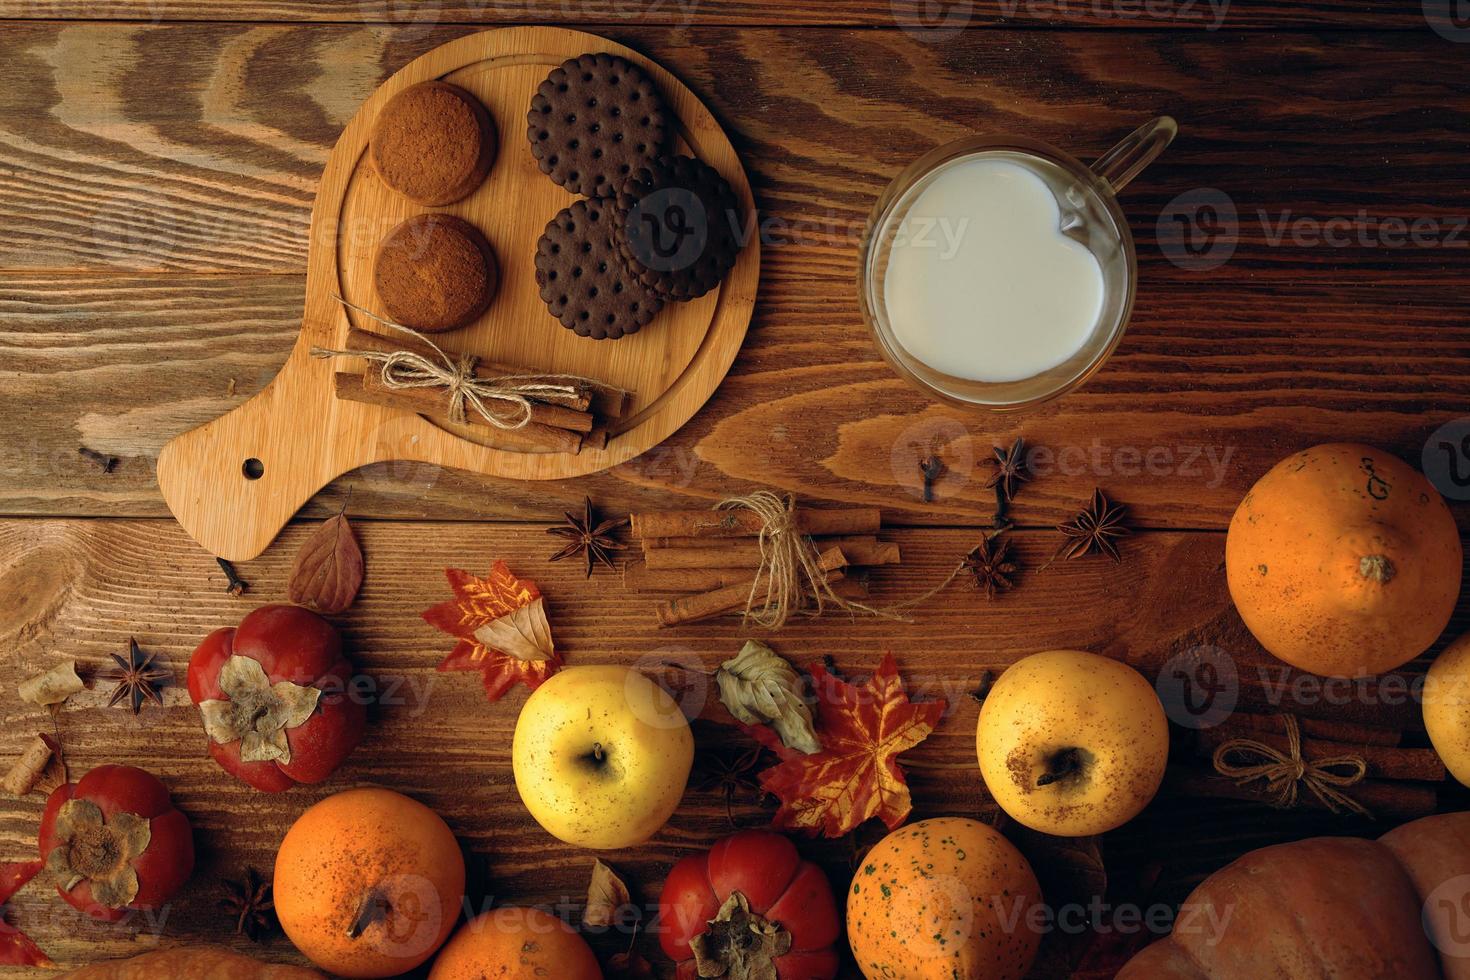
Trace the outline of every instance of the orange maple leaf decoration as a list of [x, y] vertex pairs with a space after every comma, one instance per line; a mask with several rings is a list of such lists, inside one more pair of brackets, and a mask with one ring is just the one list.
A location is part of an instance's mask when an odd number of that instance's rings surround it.
[[534, 602], [541, 594], [533, 581], [516, 578], [503, 560], [497, 560], [486, 578], [480, 578], [458, 569], [446, 569], [445, 574], [456, 597], [421, 613], [425, 621], [442, 631], [458, 638], [456, 646], [438, 666], [439, 671], [481, 671], [487, 700], [496, 701], [518, 681], [533, 690], [562, 667], [562, 660], [554, 650], [545, 660], [527, 661], [487, 646], [475, 637], [476, 630]]
[[39, 860], [24, 862], [0, 863], [0, 966], [29, 966], [49, 968], [56, 966], [52, 960], [25, 934], [4, 919], [4, 906], [12, 896], [38, 873], [43, 865]]
[[914, 703], [908, 699], [891, 652], [863, 686], [849, 685], [819, 664], [810, 669], [817, 701], [815, 729], [823, 750], [811, 756], [786, 748], [768, 726], [742, 726], [783, 761], [759, 774], [760, 786], [781, 801], [772, 826], [839, 838], [875, 815], [893, 830], [906, 820], [912, 808], [911, 797], [897, 755], [918, 745], [931, 733], [946, 709], [946, 701]]

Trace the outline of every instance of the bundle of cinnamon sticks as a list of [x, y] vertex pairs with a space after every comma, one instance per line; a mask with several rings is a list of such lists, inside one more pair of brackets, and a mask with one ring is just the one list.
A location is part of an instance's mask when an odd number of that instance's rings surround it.
[[[664, 628], [745, 610], [762, 564], [761, 519], [751, 511], [694, 509], [650, 512], [631, 515], [631, 532], [642, 545], [642, 559], [624, 565], [624, 585], [632, 591], [668, 595], [656, 607], [658, 622]], [[797, 509], [792, 517], [795, 530], [809, 538], [818, 556], [817, 565], [836, 594], [848, 599], [866, 596], [867, 580], [860, 568], [897, 564], [901, 558], [898, 544], [878, 540], [882, 517], [878, 508]]]
[[[1433, 748], [1403, 747], [1401, 731], [1348, 721], [1300, 719], [1301, 757], [1307, 761], [1346, 756], [1364, 761], [1367, 777], [1342, 791], [1380, 818], [1409, 819], [1435, 812], [1440, 782], [1446, 778], [1446, 769]], [[1284, 715], [1237, 712], [1220, 725], [1194, 733], [1193, 754], [1204, 760], [1211, 759], [1217, 748], [1228, 741], [1243, 738], [1269, 746], [1285, 754], [1289, 751]], [[1170, 765], [1165, 785], [1179, 796], [1269, 801], [1271, 792], [1259, 782], [1242, 784], [1215, 771], [1207, 760], [1202, 768]], [[1302, 805], [1322, 807], [1309, 791], [1299, 794]]]
[[[577, 455], [583, 448], [605, 448], [608, 437], [608, 424], [626, 415], [631, 393], [607, 386], [573, 382], [541, 371], [481, 360], [473, 369], [477, 378], [516, 377], [526, 379], [540, 378], [574, 388], [572, 395], [542, 394], [531, 399], [531, 420], [522, 428], [506, 429], [495, 427], [475, 411], [466, 413], [466, 422], [492, 430], [499, 443], [536, 450]], [[449, 389], [432, 387], [397, 389], [386, 386], [377, 367], [370, 364], [364, 373], [338, 372], [333, 376], [337, 398], [425, 415], [439, 421], [449, 417]], [[407, 351], [437, 361], [440, 355], [427, 344], [408, 336], [388, 336], [357, 328], [348, 329], [346, 350], [388, 353]]]

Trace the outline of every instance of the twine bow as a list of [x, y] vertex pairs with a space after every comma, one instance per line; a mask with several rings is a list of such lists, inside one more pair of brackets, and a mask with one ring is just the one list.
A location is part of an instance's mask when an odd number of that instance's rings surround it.
[[[1367, 762], [1359, 756], [1344, 755], [1308, 760], [1303, 758], [1301, 734], [1296, 717], [1283, 714], [1289, 751], [1285, 754], [1272, 745], [1251, 738], [1234, 738], [1219, 744], [1213, 755], [1213, 765], [1217, 772], [1243, 785], [1257, 779], [1264, 779], [1275, 806], [1289, 808], [1297, 804], [1300, 788], [1304, 786], [1335, 815], [1345, 811], [1371, 818], [1372, 813], [1341, 790], [1361, 782], [1367, 775]], [[1232, 754], [1243, 761], [1239, 764], [1229, 761]]]
[[818, 550], [810, 538], [796, 528], [794, 498], [789, 495], [783, 497], [767, 490], [759, 490], [747, 496], [725, 499], [715, 509], [747, 508], [760, 518], [762, 525], [759, 535], [760, 562], [747, 599], [744, 615], [746, 621], [764, 629], [775, 630], [783, 626], [794, 611], [814, 603], [813, 615], [820, 615], [828, 602], [848, 612], [902, 620], [895, 612], [849, 601], [836, 594], [827, 580], [827, 573], [820, 567]]
[[578, 384], [591, 384], [591, 380], [568, 375], [505, 376], [483, 379], [475, 375], [478, 357], [468, 354], [452, 356], [419, 331], [379, 316], [338, 296], [338, 300], [346, 307], [425, 344], [435, 352], [436, 358], [405, 350], [392, 352], [341, 350], [313, 347], [309, 353], [317, 358], [357, 357], [378, 365], [383, 386], [391, 390], [443, 388], [448, 394], [448, 421], [463, 425], [471, 409], [493, 427], [509, 430], [523, 429], [532, 419], [531, 399], [552, 396], [576, 396]]

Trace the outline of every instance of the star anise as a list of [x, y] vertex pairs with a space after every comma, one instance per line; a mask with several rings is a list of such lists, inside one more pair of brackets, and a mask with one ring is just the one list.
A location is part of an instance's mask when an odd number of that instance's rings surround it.
[[254, 868], [247, 868], [245, 877], [241, 880], [228, 880], [223, 883], [223, 889], [226, 897], [220, 900], [219, 907], [233, 918], [235, 935], [243, 935], [254, 942], [259, 942], [277, 930], [279, 924], [274, 907], [272, 884], [264, 880]]
[[1019, 570], [1019, 566], [1009, 558], [1010, 542], [997, 534], [988, 537], [982, 534], [978, 545], [968, 553], [963, 563], [966, 570], [974, 576], [976, 587], [984, 592], [987, 600], [993, 600], [1000, 592], [1013, 587], [1012, 576]]
[[1121, 562], [1121, 555], [1114, 540], [1132, 532], [1126, 524], [1127, 506], [1110, 502], [1101, 489], [1095, 489], [1089, 506], [1070, 521], [1059, 525], [1056, 529], [1066, 537], [1053, 559], [1060, 557], [1070, 559], [1094, 553], [1106, 554], [1116, 562]]
[[694, 789], [699, 792], [719, 791], [724, 801], [728, 821], [732, 828], [738, 827], [733, 815], [733, 804], [738, 794], [751, 791], [758, 801], [765, 795], [758, 782], [757, 772], [763, 761], [764, 748], [757, 745], [747, 750], [736, 752], [707, 749], [697, 753], [694, 764], [695, 770]]
[[547, 533], [569, 539], [569, 544], [548, 559], [553, 562], [582, 554], [585, 560], [585, 575], [590, 577], [595, 562], [615, 571], [611, 553], [626, 547], [612, 538], [612, 532], [629, 523], [629, 519], [609, 520], [596, 523], [590, 498], [586, 498], [584, 517], [575, 517], [570, 513], [565, 513], [566, 523], [547, 528]]
[[1013, 499], [1017, 484], [1028, 481], [1031, 476], [1027, 470], [1027, 456], [1024, 438], [1018, 436], [1009, 450], [999, 447], [993, 447], [995, 459], [989, 462], [997, 468], [985, 484], [988, 489], [998, 487], [1007, 502]]
[[100, 674], [101, 679], [115, 681], [116, 685], [108, 704], [113, 707], [126, 699], [133, 714], [138, 715], [145, 700], [162, 707], [163, 701], [158, 690], [172, 680], [173, 674], [167, 668], [155, 665], [156, 654], [143, 654], [135, 638], [130, 637], [128, 655], [126, 659], [120, 654], [111, 654], [112, 659], [117, 666]]

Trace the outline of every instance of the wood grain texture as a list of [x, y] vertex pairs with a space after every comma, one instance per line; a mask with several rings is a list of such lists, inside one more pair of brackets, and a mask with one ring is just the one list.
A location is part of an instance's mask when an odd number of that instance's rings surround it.
[[[890, 523], [988, 523], [995, 504], [984, 484], [991, 447], [1021, 435], [1048, 451], [1013, 511], [1028, 526], [1052, 526], [1081, 508], [1095, 485], [1130, 505], [1140, 527], [1223, 528], [1249, 485], [1283, 455], [1323, 441], [1352, 439], [1376, 443], [1417, 464], [1438, 425], [1470, 414], [1470, 389], [1458, 383], [1470, 354], [1470, 301], [1461, 295], [1403, 305], [1373, 289], [1258, 288], [1233, 291], [1227, 309], [1216, 308], [1193, 289], [1163, 287], [1143, 292], [1132, 329], [1112, 362], [1084, 389], [1024, 419], [977, 416], [933, 404], [891, 376], [859, 321], [853, 297], [828, 281], [783, 281], [765, 287], [746, 346], [710, 404], [675, 436], [625, 465], [576, 483], [530, 484], [484, 478], [420, 463], [375, 464], [334, 483], [308, 507], [307, 514], [333, 513], [350, 490], [355, 512], [380, 516], [480, 519], [552, 519], [590, 495], [599, 505], [619, 511], [705, 503], [767, 484], [816, 499], [881, 505]], [[302, 282], [296, 277], [50, 275], [0, 278], [0, 341], [6, 372], [0, 404], [0, 510], [10, 513], [166, 516], [154, 482], [153, 461], [168, 438], [211, 420], [262, 389], [283, 362], [301, 318]], [[933, 503], [923, 503], [918, 462], [933, 451], [947, 463]], [[76, 452], [83, 445], [116, 456], [121, 463], [108, 474]]]
[[[496, 557], [541, 585], [558, 645], [569, 665], [607, 662], [639, 665], [678, 693], [703, 745], [730, 741], [730, 720], [698, 676], [663, 667], [666, 660], [709, 668], [736, 651], [747, 632], [731, 619], [662, 632], [654, 626], [650, 598], [626, 594], [613, 573], [585, 579], [572, 563], [548, 564], [549, 540], [539, 526], [361, 522], [357, 526], [369, 569], [358, 603], [337, 621], [380, 695], [367, 740], [330, 783], [265, 797], [232, 780], [205, 755], [197, 717], [180, 685], [139, 718], [106, 706], [106, 685], [73, 697], [57, 723], [75, 773], [119, 759], [149, 768], [166, 780], [196, 828], [200, 868], [162, 926], [162, 943], [228, 938], [215, 906], [217, 882], [249, 865], [269, 870], [275, 846], [295, 816], [317, 798], [363, 781], [411, 793], [443, 813], [486, 876], [479, 887], [502, 902], [580, 905], [591, 858], [536, 829], [516, 797], [509, 766], [510, 735], [524, 691], [489, 705], [474, 675], [434, 672], [451, 641], [422, 622], [417, 613], [448, 596], [440, 570], [447, 565], [483, 572]], [[839, 672], [861, 678], [891, 648], [914, 697], [947, 699], [951, 709], [935, 734], [910, 755], [916, 816], [993, 812], [972, 761], [977, 705], [969, 696], [983, 676], [1038, 648], [1079, 646], [1126, 659], [1151, 676], [1176, 655], [1209, 643], [1227, 650], [1240, 670], [1242, 699], [1259, 699], [1259, 680], [1278, 678], [1277, 667], [1248, 639], [1230, 607], [1221, 572], [1222, 538], [1215, 533], [1153, 533], [1125, 542], [1126, 564], [1083, 559], [1036, 571], [1055, 544], [1049, 534], [1026, 533], [1016, 543], [1024, 568], [1018, 589], [989, 604], [964, 582], [922, 609], [909, 626], [839, 617], [793, 624], [771, 642], [800, 665], [831, 655]], [[202, 636], [264, 602], [283, 600], [291, 559], [310, 527], [295, 524], [261, 559], [240, 566], [251, 590], [242, 600], [225, 594], [222, 574], [171, 521], [0, 521], [0, 640], [15, 679], [70, 657], [88, 677], [131, 636], [167, 663], [182, 684], [189, 653]], [[1248, 848], [1316, 832], [1365, 830], [1362, 822], [1291, 812], [1262, 820], [1260, 808], [1164, 798], [1105, 842], [1112, 876], [1120, 888], [1151, 859], [1167, 867], [1163, 893], [1177, 900], [1198, 878]], [[33, 885], [14, 902], [13, 919], [62, 963], [149, 948], [156, 940], [142, 920], [115, 928], [87, 922]], [[653, 901], [672, 862], [728, 831], [719, 794], [692, 790], [668, 827], [648, 844], [610, 856], [640, 901]], [[900, 531], [904, 566], [872, 570], [872, 600], [900, 600], [942, 578], [974, 538], [968, 531]], [[0, 802], [0, 859], [20, 858], [32, 847], [41, 798]], [[0, 686], [0, 759], [9, 757], [50, 720]], [[1388, 719], [1401, 709], [1364, 690], [1337, 693], [1347, 706], [1285, 700], [1299, 711]], [[812, 844], [841, 887], [849, 854], [843, 841]], [[762, 809], [744, 798], [734, 807], [738, 821], [762, 822]], [[292, 959], [289, 945], [279, 939], [265, 950], [273, 958]], [[620, 948], [619, 936], [593, 937], [604, 953]], [[1458, 612], [1451, 632], [1470, 627], [1469, 603]]]
[[[957, 0], [940, 5], [914, 0], [849, 0], [836, 4], [810, 0], [579, 0], [532, 4], [519, 0], [247, 0], [241, 4], [209, 0], [104, 0], [80, 6], [62, 0], [2, 0], [0, 18], [63, 20], [117, 20], [155, 23], [163, 20], [302, 21], [381, 24], [403, 29], [427, 29], [441, 24], [554, 22], [578, 24], [707, 25], [746, 25], [906, 27], [916, 31], [947, 32], [972, 27], [1059, 27], [1181, 29], [1282, 29], [1308, 27], [1420, 30], [1426, 25], [1419, 5], [1382, 0], [1285, 0], [1205, 0], [1144, 3], [1140, 0]], [[1447, 0], [1428, 0], [1437, 16]]]

